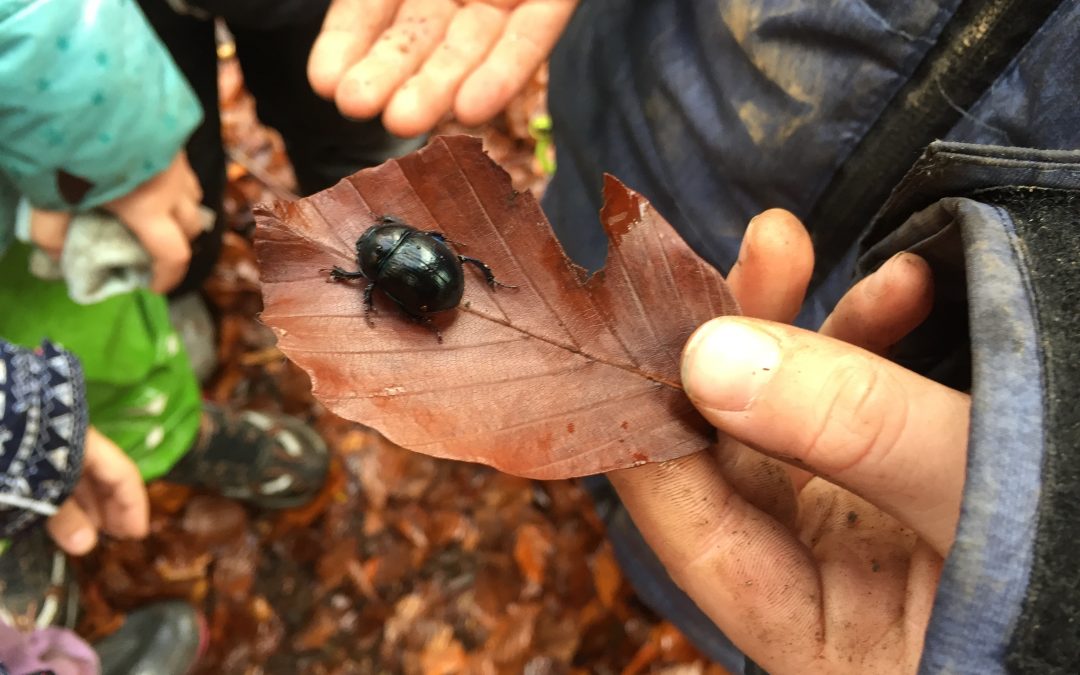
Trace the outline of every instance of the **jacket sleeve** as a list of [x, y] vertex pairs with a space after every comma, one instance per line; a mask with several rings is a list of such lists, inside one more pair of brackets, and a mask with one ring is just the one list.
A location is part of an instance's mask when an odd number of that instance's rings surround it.
[[88, 419], [81, 366], [74, 356], [46, 341], [38, 350], [28, 350], [0, 339], [0, 537], [8, 537], [21, 531], [51, 514], [70, 495], [81, 472]]
[[203, 117], [199, 102], [133, 0], [0, 0], [0, 168], [35, 207], [61, 210], [88, 209], [124, 195], [166, 167]]

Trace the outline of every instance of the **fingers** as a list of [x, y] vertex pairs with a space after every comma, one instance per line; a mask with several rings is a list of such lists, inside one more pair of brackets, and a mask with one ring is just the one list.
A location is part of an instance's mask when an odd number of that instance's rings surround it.
[[203, 193], [197, 177], [191, 167], [184, 152], [180, 152], [166, 171], [176, 184], [175, 204], [170, 215], [174, 218], [187, 238], [191, 240], [206, 231], [206, 221], [201, 204]]
[[739, 317], [725, 317], [708, 322], [692, 336], [684, 352], [682, 377], [686, 392], [704, 416], [721, 431], [766, 454], [806, 468], [857, 493], [919, 532], [943, 556], [951, 545], [958, 517], [966, 455], [970, 398], [872, 354], [833, 339], [788, 326]]
[[102, 529], [110, 534], [120, 537], [140, 538], [146, 536], [149, 528], [149, 501], [144, 482], [136, 466], [119, 447], [92, 427], [88, 430], [81, 482], [86, 482], [92, 495], [100, 514]]
[[396, 90], [418, 70], [420, 66], [442, 40], [458, 6], [453, 0], [405, 0], [391, 25], [378, 37], [359, 61], [345, 72], [335, 94], [335, 100], [343, 115], [359, 118], [371, 118], [380, 114]]
[[771, 209], [751, 220], [744, 236], [737, 260], [727, 277], [727, 282], [746, 316], [787, 323], [792, 321], [800, 311], [813, 268], [814, 258], [812, 242], [804, 226], [792, 213], [779, 209]]
[[798, 498], [797, 489], [807, 482], [812, 475], [758, 452], [729, 436], [721, 434], [716, 446], [710, 451], [723, 478], [748, 503], [790, 529], [794, 527], [798, 514]]
[[[376, 38], [390, 25], [402, 0], [333, 0], [326, 14], [321, 32], [313, 45], [308, 64], [308, 78], [315, 92], [327, 99], [334, 99], [343, 75], [351, 65], [362, 58]], [[351, 114], [348, 110], [342, 109], [343, 114]]]
[[[727, 282], [746, 316], [789, 323], [799, 313], [812, 272], [814, 259], [812, 242], [804, 226], [793, 214], [780, 208], [764, 212], [750, 221], [742, 241], [738, 258], [727, 277]], [[795, 490], [811, 479], [811, 474], [763, 455], [724, 435], [714, 452], [724, 476], [748, 501], [785, 524], [791, 524], [796, 514]]]
[[204, 222], [199, 210], [201, 190], [184, 152], [179, 152], [167, 169], [152, 177], [131, 192], [108, 203], [106, 207], [118, 217], [139, 240], [152, 259], [153, 280], [150, 287], [155, 292], [164, 293], [175, 287], [183, 278], [190, 262], [191, 250], [188, 240], [202, 231]]
[[455, 96], [464, 78], [479, 65], [502, 32], [507, 20], [507, 13], [485, 3], [472, 3], [463, 7], [454, 15], [443, 40], [415, 75], [405, 82], [390, 100], [383, 115], [383, 123], [391, 132], [404, 137], [414, 136], [428, 131], [452, 108]]
[[458, 119], [465, 125], [476, 125], [486, 121], [503, 109], [509, 101], [526, 83], [536, 70], [547, 58], [577, 6], [577, 0], [536, 0], [521, 3], [511, 14], [501, 37], [479, 67], [464, 81], [455, 99], [454, 111]]
[[69, 498], [59, 508], [56, 514], [50, 517], [46, 523], [46, 529], [59, 548], [70, 555], [79, 556], [86, 554], [96, 546], [98, 538], [97, 529], [73, 498]]
[[190, 240], [194, 239], [205, 231], [202, 213], [198, 202], [184, 199], [178, 201], [171, 214], [177, 223], [185, 237]]
[[371, 118], [382, 113], [385, 127], [400, 136], [413, 136], [427, 131], [452, 108], [464, 125], [474, 125], [492, 118], [518, 92], [547, 57], [577, 5], [577, 0], [495, 0], [465, 3], [455, 0], [336, 0], [331, 4], [322, 30], [312, 49], [307, 74], [316, 93], [334, 99], [340, 111], [348, 117]]
[[[749, 504], [722, 477], [712, 457], [702, 452], [675, 460], [607, 474], [641, 532], [674, 579], [729, 638], [770, 670], [772, 665], [758, 656], [763, 653], [774, 659], [812, 658], [820, 652], [819, 640], [822, 593], [816, 568], [807, 550], [781, 525]], [[787, 672], [808, 672], [791, 668]]]
[[68, 212], [32, 209], [30, 219], [30, 238], [37, 247], [54, 259], [59, 259], [72, 217]]
[[131, 220], [127, 222], [128, 227], [139, 240], [152, 259], [153, 278], [150, 289], [158, 293], [166, 293], [180, 283], [185, 276], [191, 256], [191, 250], [188, 238], [183, 229], [173, 218], [166, 214], [156, 214], [147, 219]]
[[905, 252], [894, 256], [879, 269], [855, 285], [840, 301], [820, 329], [821, 333], [861, 347], [877, 354], [883, 354], [924, 321], [932, 309], [934, 294], [932, 272], [927, 262], [917, 255]]

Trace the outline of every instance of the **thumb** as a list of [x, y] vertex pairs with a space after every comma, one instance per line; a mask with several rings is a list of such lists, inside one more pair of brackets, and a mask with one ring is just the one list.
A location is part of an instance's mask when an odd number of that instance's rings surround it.
[[59, 259], [62, 251], [72, 217], [71, 213], [60, 211], [53, 211], [34, 208], [31, 212], [30, 219], [30, 237], [34, 244], [39, 248], [55, 259]]
[[92, 550], [97, 543], [98, 537], [97, 529], [89, 517], [76, 502], [74, 498], [69, 498], [62, 504], [54, 515], [50, 517], [46, 524], [47, 531], [59, 548], [68, 554], [78, 556], [85, 554]]
[[691, 337], [683, 353], [682, 378], [686, 393], [705, 417], [721, 431], [766, 454], [807, 469], [862, 496], [915, 530], [943, 555], [947, 553], [954, 536], [963, 486], [971, 398], [859, 348], [815, 333], [780, 324], [740, 317], [724, 317], [705, 324]]

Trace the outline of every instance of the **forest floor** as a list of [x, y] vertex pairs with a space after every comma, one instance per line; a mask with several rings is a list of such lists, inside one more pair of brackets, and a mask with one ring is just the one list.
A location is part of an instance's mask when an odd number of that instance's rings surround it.
[[[153, 511], [151, 534], [145, 542], [106, 542], [78, 565], [84, 609], [78, 630], [90, 638], [110, 633], [122, 623], [124, 612], [158, 598], [184, 598], [201, 608], [209, 626], [210, 643], [199, 673], [397, 673], [424, 675], [526, 673], [530, 675], [646, 673], [722, 675], [723, 669], [706, 663], [677, 630], [642, 606], [623, 577], [588, 496], [574, 481], [536, 482], [509, 476], [477, 465], [435, 459], [398, 448], [368, 429], [333, 416], [311, 397], [309, 379], [276, 350], [272, 333], [260, 323], [259, 274], [251, 244], [251, 204], [288, 197], [294, 188], [291, 170], [279, 137], [259, 125], [235, 59], [221, 61], [223, 129], [229, 156], [226, 208], [230, 220], [222, 258], [205, 291], [217, 324], [218, 368], [204, 388], [204, 397], [231, 407], [289, 413], [309, 421], [324, 436], [335, 457], [328, 483], [313, 504], [286, 512], [263, 512], [226, 499], [158, 481], [150, 486]], [[546, 182], [528, 132], [528, 121], [543, 112], [543, 73], [503, 116], [483, 128], [464, 130], [447, 123], [439, 132], [480, 134], [490, 155], [510, 173], [517, 188], [540, 195]]]

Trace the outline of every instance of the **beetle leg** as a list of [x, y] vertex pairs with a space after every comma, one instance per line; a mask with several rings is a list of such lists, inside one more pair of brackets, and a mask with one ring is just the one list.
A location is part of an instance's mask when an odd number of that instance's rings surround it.
[[497, 286], [508, 288], [516, 288], [518, 286], [506, 284], [497, 280], [494, 275], [490, 267], [482, 261], [478, 259], [466, 256], [459, 255], [458, 257], [461, 262], [471, 264], [478, 268], [484, 275], [487, 282], [493, 289]]
[[434, 332], [438, 343], [442, 344], [443, 340], [441, 332], [434, 324], [431, 316], [426, 314], [412, 313], [402, 308], [403, 312], [408, 319], [416, 323], [423, 325], [433, 332]]
[[436, 327], [429, 314], [420, 314], [409, 311], [403, 307], [402, 312], [409, 321], [425, 326], [435, 334], [435, 338], [441, 346], [443, 342], [443, 335], [440, 329]]
[[[329, 281], [339, 281], [364, 278], [363, 272], [350, 272], [338, 266], [334, 266], [329, 271]], [[327, 271], [324, 268], [322, 271]]]
[[370, 283], [364, 288], [363, 295], [364, 319], [369, 327], [374, 327], [374, 323], [372, 320], [370, 315], [378, 313], [373, 303], [373, 292], [375, 288], [375, 283]]
[[430, 316], [425, 316], [420, 319], [421, 323], [425, 325], [434, 332], [438, 343], [441, 344], [443, 341], [442, 335], [438, 328], [434, 324]]

